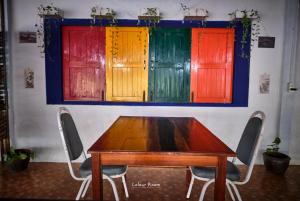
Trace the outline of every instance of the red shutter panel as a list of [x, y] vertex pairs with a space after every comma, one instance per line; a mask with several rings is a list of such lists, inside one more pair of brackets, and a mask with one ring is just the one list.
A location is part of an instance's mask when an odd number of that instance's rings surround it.
[[104, 99], [105, 81], [105, 29], [102, 27], [90, 27], [70, 26], [66, 26], [62, 28], [63, 40], [63, 86], [64, 100], [78, 100], [95, 101]]
[[234, 50], [234, 29], [230, 28], [192, 28], [192, 47], [191, 70], [191, 96], [193, 102], [206, 103], [232, 103], [233, 64]]

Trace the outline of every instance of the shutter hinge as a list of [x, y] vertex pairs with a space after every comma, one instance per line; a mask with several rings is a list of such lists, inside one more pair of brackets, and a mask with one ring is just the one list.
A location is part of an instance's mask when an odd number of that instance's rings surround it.
[[151, 89], [150, 96], [150, 101], [153, 101], [153, 91]]
[[191, 95], [191, 102], [194, 102], [194, 92], [192, 92]]
[[102, 90], [101, 93], [102, 101], [104, 101], [104, 90]]
[[145, 102], [145, 89], [143, 92], [143, 102]]

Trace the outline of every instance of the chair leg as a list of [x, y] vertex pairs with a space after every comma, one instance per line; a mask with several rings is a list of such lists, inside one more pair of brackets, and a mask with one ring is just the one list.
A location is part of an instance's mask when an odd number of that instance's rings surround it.
[[230, 196], [233, 201], [235, 201], [235, 198], [231, 189], [229, 182], [226, 181], [226, 185], [229, 192]]
[[237, 197], [238, 201], [242, 201], [240, 194], [236, 186], [233, 182], [229, 181], [231, 182], [229, 182], [231, 186], [232, 186], [235, 193]]
[[103, 178], [108, 180], [110, 183], [112, 187], [115, 198], [116, 201], [119, 201], [119, 198], [115, 183], [109, 176], [103, 174]]
[[126, 182], [124, 174], [122, 177], [122, 181], [125, 193], [126, 198], [130, 197], [129, 196], [127, 187]]
[[215, 179], [212, 179], [208, 181], [203, 185], [201, 193], [199, 199], [199, 201], [203, 201], [205, 193], [209, 185], [215, 181]]
[[82, 194], [81, 197], [82, 199], [84, 197], [92, 180], [92, 178], [90, 177], [87, 182], [84, 189]]
[[84, 179], [77, 194], [76, 199], [77, 200], [79, 200], [81, 196], [82, 192], [84, 189], [85, 185], [89, 178], [90, 177], [88, 177]]
[[190, 197], [191, 191], [193, 186], [194, 180], [195, 179], [194, 175], [192, 175], [188, 190], [186, 197], [188, 200]]

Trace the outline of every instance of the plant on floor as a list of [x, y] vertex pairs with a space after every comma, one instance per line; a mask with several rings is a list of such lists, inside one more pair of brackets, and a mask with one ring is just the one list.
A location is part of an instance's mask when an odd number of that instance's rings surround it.
[[278, 152], [279, 150], [279, 144], [281, 143], [281, 139], [278, 137], [276, 137], [272, 143], [271, 145], [267, 145], [268, 148], [266, 150], [267, 153], [271, 153]]
[[264, 166], [265, 164], [266, 170], [273, 172], [273, 173], [283, 175], [287, 169], [291, 158], [287, 155], [279, 152], [279, 144], [281, 143], [281, 139], [278, 137], [277, 137], [273, 140], [272, 144], [268, 145], [266, 150], [263, 154]]
[[34, 153], [32, 150], [28, 149], [16, 149], [13, 147], [11, 147], [9, 151], [5, 154], [4, 155], [4, 161], [7, 167], [12, 170], [16, 171], [20, 171], [26, 169], [28, 165], [30, 158], [34, 159], [35, 154]]

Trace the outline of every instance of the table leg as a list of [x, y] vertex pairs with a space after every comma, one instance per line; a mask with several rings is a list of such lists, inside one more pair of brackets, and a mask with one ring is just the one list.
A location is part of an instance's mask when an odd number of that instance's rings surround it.
[[98, 153], [93, 153], [91, 154], [92, 158], [92, 182], [93, 196], [93, 200], [102, 201], [103, 201], [103, 185], [102, 170], [100, 154]]
[[186, 172], [186, 186], [188, 189], [191, 179], [191, 173], [189, 167], [187, 167]]
[[219, 156], [221, 157], [218, 157], [218, 164], [216, 168], [215, 188], [214, 193], [214, 200], [217, 201], [225, 201], [226, 180], [226, 173], [227, 157], [223, 156]]

